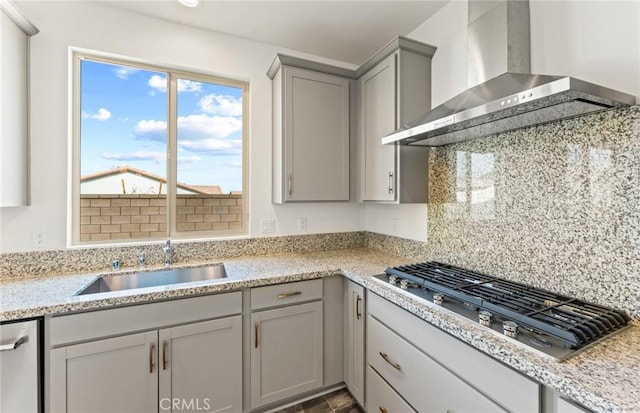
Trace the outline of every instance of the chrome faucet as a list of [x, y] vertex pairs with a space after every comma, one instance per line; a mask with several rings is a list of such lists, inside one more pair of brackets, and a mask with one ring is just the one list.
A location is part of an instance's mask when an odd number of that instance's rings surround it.
[[139, 259], [139, 268], [145, 268], [146, 266], [146, 256], [144, 251], [143, 250], [140, 254]]
[[170, 266], [172, 262], [171, 255], [172, 255], [171, 246], [170, 240], [167, 240], [165, 246], [162, 247], [162, 248], [164, 255], [164, 263], [165, 267], [166, 267]]

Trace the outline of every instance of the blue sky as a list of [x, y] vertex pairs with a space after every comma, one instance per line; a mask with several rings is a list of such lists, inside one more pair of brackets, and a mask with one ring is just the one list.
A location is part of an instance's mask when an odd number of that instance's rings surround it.
[[[127, 165], [165, 177], [167, 168], [166, 159], [168, 135], [166, 130], [167, 118], [167, 77], [165, 73], [83, 60], [81, 66], [81, 175], [98, 172]], [[180, 79], [178, 83], [178, 182], [194, 185], [220, 185], [224, 193], [242, 190], [242, 90], [239, 88]]]

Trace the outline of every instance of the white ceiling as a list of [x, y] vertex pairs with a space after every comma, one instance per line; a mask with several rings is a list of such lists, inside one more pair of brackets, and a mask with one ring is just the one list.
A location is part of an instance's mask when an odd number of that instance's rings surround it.
[[350, 1], [335, 0], [325, 1], [298, 0], [292, 1], [232, 1], [202, 0], [198, 8], [188, 8], [179, 4], [177, 0], [98, 0], [105, 4], [176, 22], [259, 41], [359, 65], [397, 35], [407, 35], [450, 0], [395, 1], [368, 1], [364, 0]]

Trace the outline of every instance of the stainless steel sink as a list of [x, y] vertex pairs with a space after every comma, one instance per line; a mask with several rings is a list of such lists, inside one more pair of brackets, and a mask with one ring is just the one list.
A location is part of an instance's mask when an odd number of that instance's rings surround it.
[[209, 266], [173, 269], [130, 274], [103, 276], [98, 278], [74, 295], [84, 295], [102, 293], [145, 288], [162, 286], [192, 282], [219, 279], [228, 277], [223, 263]]

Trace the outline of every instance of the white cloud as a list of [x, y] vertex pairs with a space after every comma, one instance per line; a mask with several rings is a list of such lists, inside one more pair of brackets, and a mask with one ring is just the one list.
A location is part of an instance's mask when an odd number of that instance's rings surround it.
[[130, 162], [131, 161], [153, 161], [158, 163], [166, 161], [166, 153], [162, 152], [142, 151], [134, 151], [136, 152], [120, 153], [104, 153], [100, 155], [104, 159], [122, 161]]
[[152, 134], [156, 134], [161, 132], [164, 133], [167, 127], [167, 123], [163, 121], [151, 120], [140, 120], [134, 128], [134, 132], [138, 135]]
[[100, 121], [105, 121], [111, 118], [111, 112], [104, 108], [99, 108], [97, 113], [93, 114], [88, 113], [83, 111], [81, 116], [85, 119], [94, 119]]
[[242, 98], [236, 98], [232, 96], [209, 94], [199, 99], [198, 105], [203, 112], [224, 116], [242, 116]]
[[178, 79], [178, 92], [199, 92], [201, 89], [201, 83], [199, 82], [192, 81], [190, 80]]
[[161, 76], [157, 75], [153, 75], [148, 81], [148, 86], [158, 91], [165, 93], [167, 89], [167, 81], [166, 77]]
[[241, 142], [236, 140], [226, 140], [210, 138], [198, 141], [194, 140], [193, 141], [189, 140], [179, 142], [179, 146], [184, 149], [193, 152], [210, 152], [212, 151], [223, 152], [227, 154], [237, 154], [241, 153]]
[[119, 79], [127, 80], [130, 75], [137, 73], [140, 69], [128, 67], [120, 66], [112, 70]]
[[[153, 75], [148, 81], [148, 85], [153, 89], [162, 93], [166, 93], [167, 89], [167, 78], [163, 76], [157, 75]], [[199, 92], [201, 89], [201, 83], [193, 81], [181, 79], [178, 79], [177, 86], [178, 84], [178, 92]]]
[[[217, 151], [227, 153], [240, 153], [242, 144], [240, 140], [229, 138], [242, 130], [242, 121], [233, 117], [213, 116], [202, 114], [178, 117], [178, 144], [180, 148], [192, 152], [200, 152]], [[136, 125], [134, 129], [135, 134], [140, 138], [165, 142], [166, 136], [167, 123], [159, 120], [141, 120]]]
[[203, 114], [183, 116], [178, 118], [178, 137], [182, 140], [224, 139], [237, 132], [242, 130], [242, 121], [233, 117], [211, 116]]

